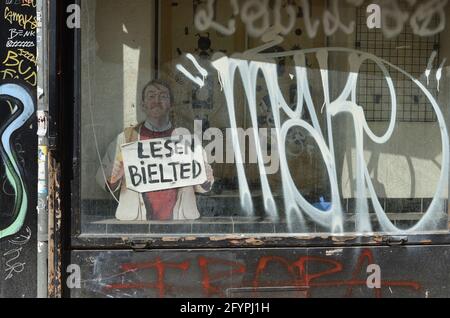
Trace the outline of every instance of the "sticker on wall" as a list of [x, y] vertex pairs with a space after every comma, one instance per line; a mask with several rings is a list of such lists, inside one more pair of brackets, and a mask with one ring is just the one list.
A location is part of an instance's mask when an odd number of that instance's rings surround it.
[[48, 152], [48, 147], [46, 146], [39, 146], [38, 151], [38, 161], [41, 162], [45, 162]]
[[38, 124], [38, 128], [37, 135], [41, 137], [42, 137], [46, 136], [48, 127], [48, 119], [45, 112], [43, 111], [38, 111], [37, 114]]
[[39, 180], [38, 183], [38, 194], [44, 195], [48, 195], [48, 187], [47, 182], [43, 180]]

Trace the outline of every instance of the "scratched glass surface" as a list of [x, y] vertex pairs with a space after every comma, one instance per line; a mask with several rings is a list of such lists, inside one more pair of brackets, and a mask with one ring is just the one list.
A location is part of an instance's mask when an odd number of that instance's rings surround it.
[[[449, 30], [450, 7], [446, 0], [398, 1], [331, 0], [327, 1], [289, 0], [175, 0], [171, 1], [129, 0], [83, 0], [81, 21], [82, 109], [81, 221], [83, 234], [112, 235], [191, 235], [262, 234], [266, 235], [326, 233], [330, 234], [413, 233], [448, 231], [449, 138], [447, 129], [450, 70], [447, 61], [450, 45], [445, 36]], [[141, 185], [151, 182], [170, 182], [183, 173], [172, 163], [173, 173], [151, 164], [152, 154], [141, 151], [141, 166], [134, 170], [123, 160], [120, 145], [133, 142], [154, 143], [159, 130], [180, 129], [199, 138], [204, 151], [206, 164], [211, 166], [214, 182], [160, 192], [135, 192], [128, 189], [124, 175], [132, 170], [132, 179]], [[152, 104], [142, 97], [150, 93], [142, 90], [151, 79], [161, 80], [152, 86]]]

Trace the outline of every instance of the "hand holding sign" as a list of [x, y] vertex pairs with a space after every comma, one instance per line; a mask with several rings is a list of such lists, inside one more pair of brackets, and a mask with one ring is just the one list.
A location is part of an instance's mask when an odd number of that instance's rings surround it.
[[157, 191], [204, 184], [207, 180], [207, 174], [203, 157], [203, 151], [201, 145], [193, 141], [191, 136], [177, 136], [167, 138], [146, 140], [122, 145], [122, 152], [125, 169], [126, 184], [128, 189], [142, 193]]

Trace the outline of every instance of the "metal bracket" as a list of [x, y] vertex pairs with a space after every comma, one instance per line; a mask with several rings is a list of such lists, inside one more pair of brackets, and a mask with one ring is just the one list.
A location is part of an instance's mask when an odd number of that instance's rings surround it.
[[149, 246], [148, 242], [144, 241], [136, 241], [130, 240], [128, 243], [131, 248], [134, 252], [142, 252], [147, 251]]
[[383, 242], [389, 246], [400, 246], [405, 245], [408, 241], [408, 237], [406, 236], [388, 236], [383, 239]]

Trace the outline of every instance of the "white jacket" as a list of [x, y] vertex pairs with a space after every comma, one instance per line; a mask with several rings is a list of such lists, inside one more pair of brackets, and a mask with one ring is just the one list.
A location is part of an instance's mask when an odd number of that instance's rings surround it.
[[[120, 198], [118, 207], [116, 211], [116, 219], [124, 221], [143, 221], [147, 220], [147, 211], [142, 194], [128, 189], [125, 181], [121, 150], [121, 145], [133, 142], [138, 141], [140, 130], [143, 124], [141, 124], [135, 127], [129, 128], [119, 135], [114, 142], [110, 144], [104, 157], [102, 162], [102, 166], [98, 169], [96, 177], [97, 182], [103, 189], [117, 193], [120, 188]], [[209, 189], [205, 189], [201, 186], [178, 188], [177, 200], [173, 212], [173, 220], [194, 220], [199, 218], [200, 214], [198, 210], [196, 197], [195, 193], [206, 193], [210, 191], [214, 182], [210, 165], [207, 162], [206, 154], [204, 152], [205, 169], [209, 171], [208, 175]], [[106, 180], [112, 184], [117, 184], [116, 189], [108, 189]]]

